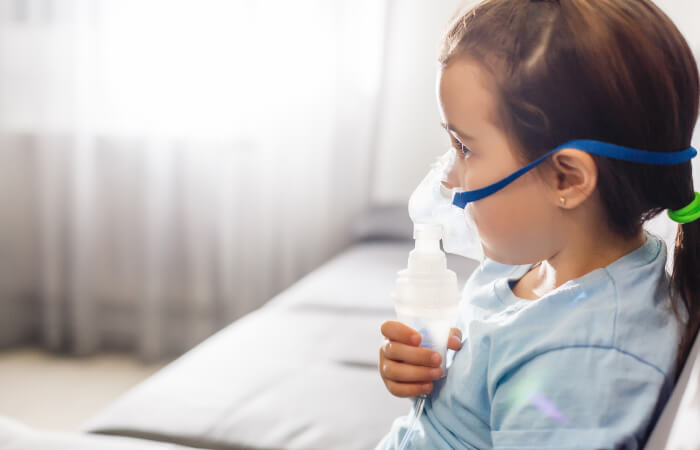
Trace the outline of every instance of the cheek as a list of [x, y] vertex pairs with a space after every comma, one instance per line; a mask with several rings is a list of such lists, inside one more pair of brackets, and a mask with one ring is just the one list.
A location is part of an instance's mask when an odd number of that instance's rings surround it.
[[465, 158], [457, 156], [451, 171], [448, 174], [448, 183], [455, 187], [458, 187], [465, 190], [475, 190], [486, 186], [498, 180], [493, 178], [492, 170], [485, 170], [483, 166], [489, 167], [483, 160], [477, 161], [475, 156]]
[[514, 186], [510, 186], [506, 189], [472, 204], [471, 213], [480, 235], [486, 255], [497, 262], [514, 265], [534, 263], [551, 256], [554, 245], [553, 237], [557, 234], [553, 228], [554, 220], [551, 206], [532, 189], [507, 189]]
[[460, 185], [466, 190], [473, 190], [482, 188], [498, 180], [492, 180], [492, 174], [487, 170], [480, 170], [476, 163], [470, 160], [474, 158], [460, 160]]
[[471, 204], [470, 214], [477, 228], [481, 239], [486, 249], [494, 249], [502, 246], [511, 239], [509, 237], [512, 233], [509, 220], [504, 220], [500, 203], [496, 198], [488, 197]]

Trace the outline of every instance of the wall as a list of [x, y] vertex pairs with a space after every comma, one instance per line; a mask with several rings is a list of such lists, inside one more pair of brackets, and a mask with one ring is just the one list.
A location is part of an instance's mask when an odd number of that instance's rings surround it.
[[450, 18], [462, 2], [458, 0], [442, 0], [436, 2], [421, 0], [393, 0], [390, 4], [382, 104], [378, 122], [377, 150], [371, 200], [375, 203], [406, 203], [412, 191], [424, 175], [429, 164], [447, 149], [449, 140], [440, 126], [440, 117], [436, 99], [435, 86], [438, 47], [441, 34]]

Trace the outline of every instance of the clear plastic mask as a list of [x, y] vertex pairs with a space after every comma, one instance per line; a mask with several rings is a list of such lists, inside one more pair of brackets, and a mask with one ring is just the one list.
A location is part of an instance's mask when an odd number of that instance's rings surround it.
[[450, 189], [444, 186], [448, 174], [454, 165], [457, 151], [452, 147], [433, 163], [428, 173], [415, 190], [409, 200], [409, 215], [414, 224], [440, 224], [443, 229], [442, 243], [445, 252], [459, 255], [482, 262], [484, 258], [483, 250], [477, 228], [470, 213], [470, 205], [463, 209], [452, 204], [457, 189]]

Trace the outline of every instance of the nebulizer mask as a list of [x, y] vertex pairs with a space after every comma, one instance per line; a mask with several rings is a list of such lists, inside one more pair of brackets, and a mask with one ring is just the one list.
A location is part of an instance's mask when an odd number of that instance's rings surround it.
[[445, 252], [462, 256], [479, 261], [483, 261], [484, 255], [477, 229], [468, 207], [462, 208], [456, 207], [453, 203], [454, 197], [459, 188], [448, 188], [444, 185], [456, 161], [456, 150], [452, 147], [433, 163], [428, 173], [415, 190], [409, 200], [409, 216], [414, 224], [436, 224], [442, 226], [442, 246]]

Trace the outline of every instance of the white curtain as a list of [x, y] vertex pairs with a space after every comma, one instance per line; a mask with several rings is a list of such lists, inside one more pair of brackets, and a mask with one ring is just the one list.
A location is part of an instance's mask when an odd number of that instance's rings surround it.
[[369, 196], [369, 172], [381, 70], [385, 7], [383, 0], [0, 0], [0, 346], [36, 339], [48, 348], [86, 354], [107, 347], [129, 348], [147, 360], [182, 351], [243, 314], [252, 310], [348, 244], [351, 223], [366, 208]]

